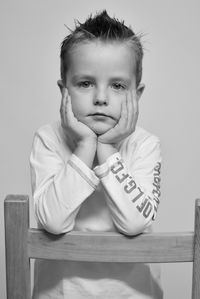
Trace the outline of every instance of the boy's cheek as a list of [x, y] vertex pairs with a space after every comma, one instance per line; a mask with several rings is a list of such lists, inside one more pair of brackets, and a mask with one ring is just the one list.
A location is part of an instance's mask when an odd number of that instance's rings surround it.
[[82, 103], [84, 102], [86, 103], [90, 98], [90, 96], [88, 94], [78, 91], [79, 92], [72, 90], [70, 92], [69, 90], [69, 95], [70, 93], [72, 103], [73, 103], [78, 106]]
[[77, 108], [74, 102], [72, 100], [72, 111], [75, 117], [79, 120], [80, 116], [79, 110]]

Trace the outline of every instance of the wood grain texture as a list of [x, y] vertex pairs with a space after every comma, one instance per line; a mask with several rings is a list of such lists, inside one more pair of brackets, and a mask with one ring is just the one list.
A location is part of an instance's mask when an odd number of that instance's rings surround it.
[[29, 257], [34, 258], [70, 260], [105, 262], [144, 262], [155, 263], [159, 262], [163, 263], [170, 262], [191, 262], [193, 259], [193, 233], [146, 233], [133, 237], [128, 237], [115, 233], [95, 233], [73, 232], [59, 236], [53, 235], [41, 230], [30, 229], [28, 239], [28, 251]]
[[194, 254], [193, 271], [192, 290], [192, 299], [199, 299], [200, 297], [200, 199], [198, 199], [196, 200], [195, 209], [195, 224], [194, 243]]
[[74, 231], [66, 234], [58, 235], [54, 235], [42, 230], [29, 228], [29, 220], [28, 197], [11, 195], [6, 198], [4, 205], [5, 211], [6, 263], [7, 281], [7, 299], [30, 299], [30, 274], [29, 259], [33, 258], [65, 260], [111, 262], [137, 262], [146, 263], [193, 262], [193, 274], [192, 297], [194, 299], [200, 298], [200, 200], [196, 200], [195, 213], [195, 232], [159, 233], [145, 233], [132, 237], [128, 237], [118, 233], [110, 232], [82, 232]]
[[28, 196], [19, 196], [9, 195], [5, 200], [4, 204], [5, 222], [5, 236], [6, 258], [6, 272], [7, 294], [7, 299], [30, 299], [30, 274], [29, 261], [27, 247], [27, 241], [29, 220], [28, 209]]

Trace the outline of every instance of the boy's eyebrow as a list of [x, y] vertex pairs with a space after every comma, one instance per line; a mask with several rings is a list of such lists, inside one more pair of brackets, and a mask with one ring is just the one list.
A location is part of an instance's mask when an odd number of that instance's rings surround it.
[[74, 81], [78, 80], [82, 78], [87, 79], [94, 79], [94, 77], [90, 75], [84, 74], [81, 74], [77, 75], [73, 75], [72, 77], [72, 81]]
[[130, 84], [131, 83], [131, 79], [126, 77], [120, 76], [115, 76], [117, 77], [113, 77], [109, 80], [114, 81], [123, 81]]

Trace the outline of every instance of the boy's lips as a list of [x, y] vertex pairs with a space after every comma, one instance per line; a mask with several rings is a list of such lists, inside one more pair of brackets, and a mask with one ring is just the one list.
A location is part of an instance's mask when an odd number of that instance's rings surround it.
[[89, 114], [89, 116], [97, 116], [108, 117], [114, 119], [111, 115], [108, 115], [104, 113], [100, 112], [96, 112], [96, 113]]

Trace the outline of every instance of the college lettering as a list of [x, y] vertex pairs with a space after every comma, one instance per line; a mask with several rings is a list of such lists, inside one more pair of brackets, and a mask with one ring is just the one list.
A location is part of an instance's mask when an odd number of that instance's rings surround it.
[[[111, 168], [112, 173], [116, 176], [115, 177], [119, 183], [123, 183], [126, 179], [126, 183], [124, 187], [124, 191], [128, 194], [131, 194], [133, 191], [133, 196], [131, 200], [133, 203], [137, 202], [139, 198], [141, 198], [144, 194], [144, 192], [137, 185], [135, 181], [132, 177], [132, 176], [128, 174], [124, 171], [125, 169], [123, 164], [122, 161], [117, 158], [118, 161]], [[153, 193], [154, 199], [156, 203], [155, 207], [151, 202], [151, 198], [149, 196], [145, 197], [143, 201], [139, 204], [136, 207], [139, 212], [146, 218], [149, 216], [153, 209], [157, 212], [157, 205], [159, 204], [159, 200], [158, 198], [160, 195], [160, 168], [161, 166], [159, 162], [154, 169], [154, 178], [153, 187], [154, 185]]]
[[156, 203], [155, 211], [156, 210], [157, 212], [157, 207], [160, 202], [159, 198], [161, 194], [160, 189], [160, 180], [161, 182], [160, 176], [161, 164], [159, 161], [154, 169], [154, 178], [153, 187], [154, 187], [152, 191], [153, 197], [154, 195], [154, 200]]

